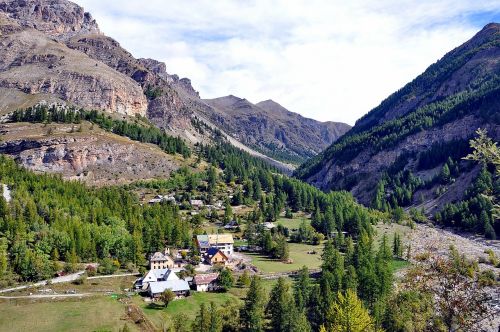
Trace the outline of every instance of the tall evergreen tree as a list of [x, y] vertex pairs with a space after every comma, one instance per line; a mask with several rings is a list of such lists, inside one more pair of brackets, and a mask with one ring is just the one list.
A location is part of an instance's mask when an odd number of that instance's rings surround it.
[[241, 324], [243, 328], [243, 331], [250, 332], [260, 332], [264, 331], [265, 325], [265, 294], [259, 277], [253, 276], [246, 298], [244, 300], [244, 305], [241, 311], [240, 316]]

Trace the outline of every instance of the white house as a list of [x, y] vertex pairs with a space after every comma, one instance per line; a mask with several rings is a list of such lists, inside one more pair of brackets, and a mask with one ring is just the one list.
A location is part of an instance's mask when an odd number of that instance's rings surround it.
[[217, 281], [219, 274], [217, 273], [208, 273], [206, 274], [199, 274], [194, 276], [193, 280], [193, 284], [195, 287], [196, 291], [204, 292], [209, 291], [214, 291], [219, 289], [219, 287]]

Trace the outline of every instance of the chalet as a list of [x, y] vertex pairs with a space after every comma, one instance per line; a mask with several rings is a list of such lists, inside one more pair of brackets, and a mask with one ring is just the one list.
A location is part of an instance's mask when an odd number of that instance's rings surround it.
[[149, 283], [154, 282], [163, 281], [167, 278], [170, 273], [173, 273], [172, 270], [166, 269], [154, 269], [156, 270], [151, 270], [146, 273], [143, 277], [139, 278], [135, 281], [134, 287], [137, 289], [145, 289], [148, 287]]
[[215, 247], [210, 247], [203, 256], [206, 263], [212, 265], [224, 265], [228, 262], [228, 257], [219, 249]]
[[151, 255], [149, 262], [150, 262], [150, 268], [151, 270], [160, 269], [166, 269], [173, 268], [175, 264], [174, 261], [169, 254], [169, 250], [167, 249], [166, 248], [164, 252], [155, 252], [155, 253]]
[[176, 294], [177, 297], [185, 296], [189, 295], [190, 288], [188, 282], [179, 278], [171, 269], [163, 275], [163, 279], [155, 282], [149, 282], [147, 287], [147, 291], [151, 298], [156, 298], [160, 296], [165, 290], [169, 289]]
[[197, 209], [201, 209], [204, 205], [203, 201], [201, 200], [190, 200], [190, 204], [193, 208]]
[[202, 292], [211, 291], [215, 291], [219, 289], [218, 282], [217, 282], [219, 274], [217, 273], [208, 273], [206, 274], [199, 274], [194, 276], [193, 281], [193, 287], [194, 285], [196, 291]]
[[214, 247], [219, 249], [228, 257], [233, 254], [233, 248], [234, 242], [232, 234], [226, 234], [224, 233], [222, 234], [198, 235], [196, 239], [196, 244], [201, 254], [204, 255], [208, 249]]

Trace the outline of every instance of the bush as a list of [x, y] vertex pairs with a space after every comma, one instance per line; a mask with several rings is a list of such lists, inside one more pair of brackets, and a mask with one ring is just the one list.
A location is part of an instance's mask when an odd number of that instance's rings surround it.
[[117, 261], [113, 261], [112, 259], [108, 258], [104, 258], [101, 262], [98, 268], [98, 272], [101, 274], [108, 275], [115, 273], [118, 269], [119, 267], [119, 263], [117, 264], [116, 265]]
[[78, 285], [83, 285], [85, 284], [87, 280], [87, 276], [83, 275], [81, 275], [81, 276], [77, 278], [77, 279], [73, 281], [73, 284]]
[[136, 271], [136, 267], [134, 263], [130, 262], [126, 264], [126, 268], [128, 272], [132, 273]]
[[95, 266], [91, 265], [88, 265], [85, 270], [87, 275], [91, 277], [96, 275], [97, 274], [97, 270]]

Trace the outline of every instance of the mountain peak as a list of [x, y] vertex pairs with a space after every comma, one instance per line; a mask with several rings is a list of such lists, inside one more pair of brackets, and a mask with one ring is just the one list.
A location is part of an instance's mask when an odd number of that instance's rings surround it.
[[10, 17], [15, 19], [23, 27], [35, 29], [59, 39], [67, 39], [76, 35], [88, 33], [101, 34], [98, 26], [96, 22], [92, 17], [90, 13], [85, 12], [83, 8], [72, 2], [65, 0], [3, 0], [0, 4], [0, 11], [7, 13]]

